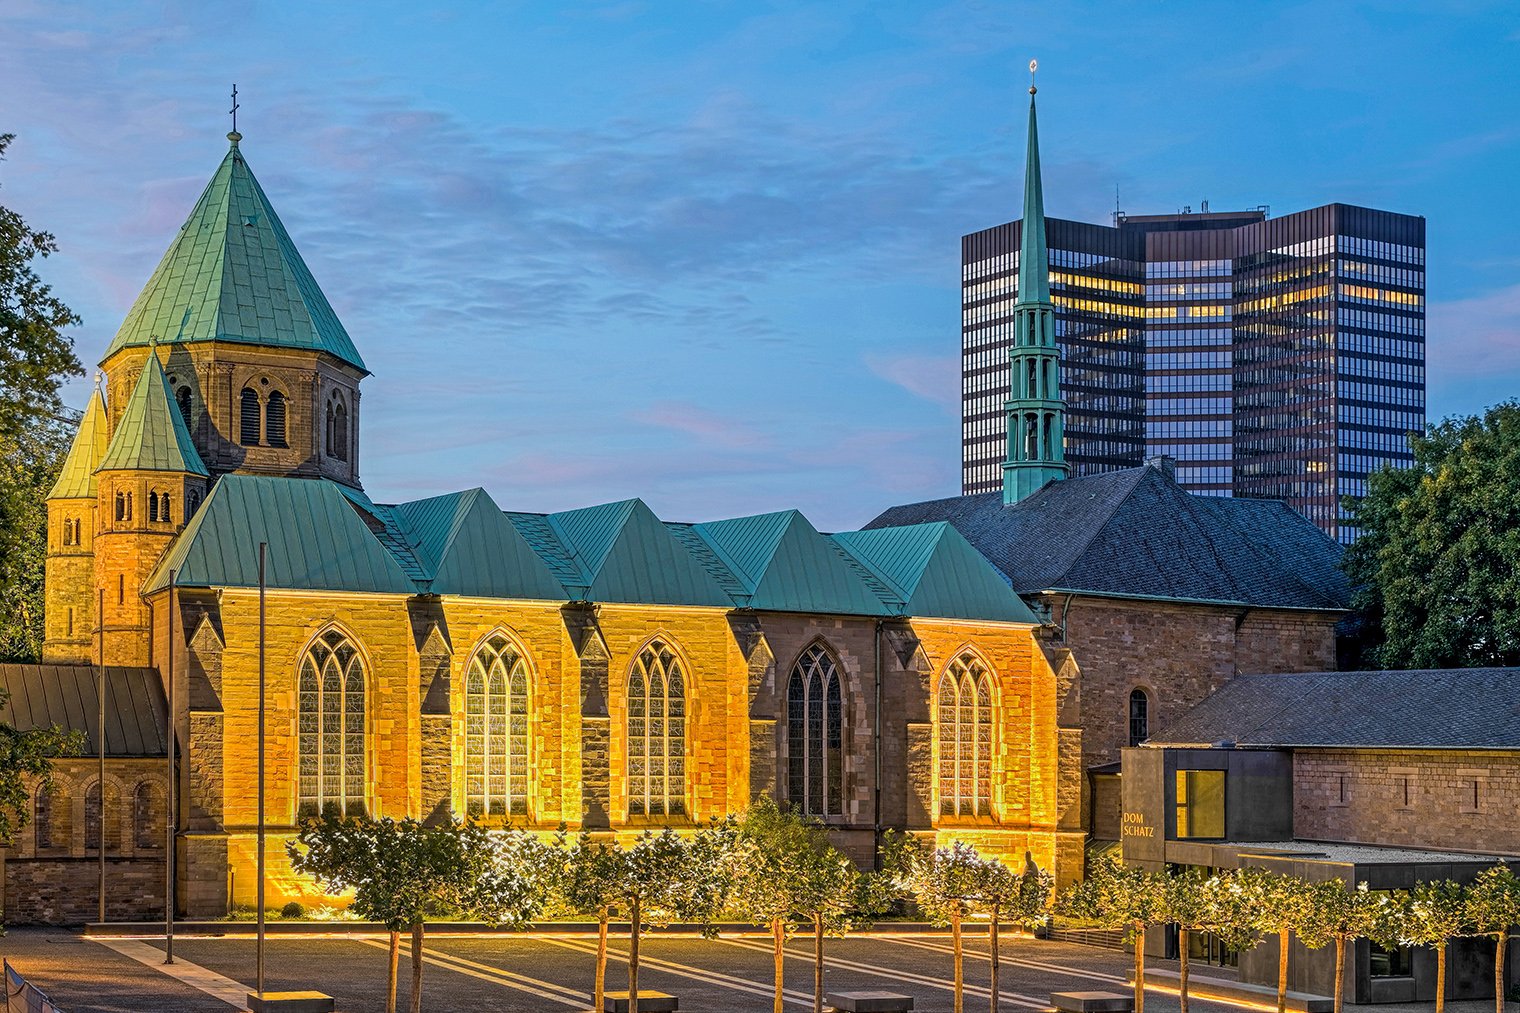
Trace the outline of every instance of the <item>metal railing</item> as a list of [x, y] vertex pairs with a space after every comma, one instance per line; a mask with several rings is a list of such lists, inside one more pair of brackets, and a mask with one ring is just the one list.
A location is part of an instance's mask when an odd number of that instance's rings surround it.
[[5, 984], [6, 1013], [62, 1013], [45, 994], [24, 979], [6, 960], [3, 964]]

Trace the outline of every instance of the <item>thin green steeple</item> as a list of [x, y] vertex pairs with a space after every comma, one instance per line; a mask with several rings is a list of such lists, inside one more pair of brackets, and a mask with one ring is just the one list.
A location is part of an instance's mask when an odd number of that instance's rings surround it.
[[216, 341], [323, 351], [367, 373], [358, 352], [301, 257], [240, 152], [234, 130], [228, 152], [107, 349], [105, 360], [124, 347], [149, 345], [154, 339], [166, 343]]
[[96, 471], [129, 470], [183, 472], [208, 478], [209, 473], [198, 454], [179, 409], [173, 400], [167, 378], [153, 348], [148, 356], [142, 372], [125, 407], [115, 432]]
[[48, 494], [48, 499], [67, 499], [72, 498], [95, 499], [98, 487], [94, 471], [104, 457], [108, 443], [108, 428], [103, 397], [98, 387], [92, 394], [57, 481]]
[[1031, 89], [1017, 297], [1013, 311], [1013, 346], [1010, 350], [1010, 397], [1005, 406], [1007, 413], [1007, 456], [1003, 465], [1003, 500], [1006, 505], [1018, 502], [1051, 481], [1065, 478], [1070, 469], [1064, 460], [1064, 404], [1060, 389], [1059, 349], [1055, 335], [1055, 311], [1049, 295], [1049, 261], [1041, 181], [1034, 96], [1036, 88]]

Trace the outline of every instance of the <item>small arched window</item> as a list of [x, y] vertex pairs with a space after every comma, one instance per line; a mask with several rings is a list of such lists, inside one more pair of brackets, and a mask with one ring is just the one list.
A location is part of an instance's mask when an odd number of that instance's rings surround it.
[[176, 392], [176, 401], [183, 420], [188, 428], [191, 424], [192, 397], [190, 388], [182, 385]]
[[810, 815], [838, 815], [842, 813], [842, 696], [839, 676], [834, 662], [821, 646], [815, 645], [803, 653], [792, 670], [787, 691], [788, 723], [787, 728], [788, 798], [793, 808]]
[[115, 851], [121, 848], [121, 815], [119, 795], [115, 783], [107, 782], [105, 791], [104, 818], [102, 814], [101, 786], [98, 780], [87, 788], [85, 803], [85, 849], [98, 850], [101, 846], [102, 821], [104, 823], [105, 851]]
[[70, 806], [67, 792], [56, 781], [51, 788], [45, 787], [38, 790], [35, 801], [34, 822], [35, 846], [38, 851], [56, 848], [66, 848], [70, 846]]
[[82, 533], [81, 520], [77, 518], [72, 521], [73, 545], [82, 545]]
[[309, 647], [300, 664], [298, 702], [299, 814], [316, 816], [332, 807], [344, 815], [362, 815], [365, 811], [365, 689], [363, 661], [355, 645], [341, 631], [329, 630]]
[[133, 825], [135, 846], [138, 850], [161, 848], [164, 844], [166, 812], [165, 793], [152, 781], [142, 781], [135, 789], [133, 801]]
[[467, 811], [473, 815], [523, 814], [527, 813], [528, 737], [527, 677], [525, 665], [506, 639], [495, 635], [473, 657], [466, 678], [466, 759]]
[[256, 446], [260, 444], [261, 414], [258, 393], [250, 387], [246, 387], [241, 390], [240, 403], [240, 443], [245, 446]]
[[347, 461], [349, 456], [348, 449], [348, 429], [346, 408], [342, 400], [336, 397], [328, 405], [328, 456], [341, 461]]
[[159, 519], [159, 499], [158, 494], [154, 491], [149, 491], [149, 516], [148, 518], [150, 522], [157, 522]]
[[684, 766], [685, 693], [680, 661], [668, 645], [656, 639], [643, 648], [633, 664], [628, 686], [628, 791], [630, 815], [680, 815], [685, 813]]
[[187, 519], [193, 515], [200, 502], [200, 495], [198, 491], [192, 489], [187, 494], [185, 515]]
[[165, 493], [160, 495], [159, 512], [159, 520], [164, 523], [172, 523], [172, 517], [169, 494]]
[[115, 521], [126, 522], [131, 520], [131, 492], [117, 491], [115, 495]]
[[1129, 746], [1134, 747], [1139, 745], [1148, 739], [1148, 697], [1143, 689], [1134, 688], [1129, 696]]
[[276, 390], [269, 393], [265, 413], [265, 443], [272, 447], [285, 448], [287, 444], [286, 437], [286, 399], [282, 392]]
[[956, 659], [941, 677], [938, 694], [939, 785], [941, 815], [990, 815], [990, 799], [992, 733], [990, 684], [986, 671], [972, 654], [967, 653]]

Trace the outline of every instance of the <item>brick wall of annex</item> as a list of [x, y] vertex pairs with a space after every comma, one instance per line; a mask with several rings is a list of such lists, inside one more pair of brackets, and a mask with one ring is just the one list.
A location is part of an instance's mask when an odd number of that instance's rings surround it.
[[1520, 854], [1520, 826], [1513, 817], [1520, 808], [1520, 751], [1446, 751], [1297, 749], [1294, 755], [1295, 783], [1294, 833], [1299, 838], [1354, 841], [1375, 844]]

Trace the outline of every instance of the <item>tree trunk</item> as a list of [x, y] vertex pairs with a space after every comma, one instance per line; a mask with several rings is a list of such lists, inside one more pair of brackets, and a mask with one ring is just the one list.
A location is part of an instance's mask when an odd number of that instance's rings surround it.
[[599, 928], [598, 945], [594, 987], [595, 1009], [594, 1013], [603, 1013], [605, 993], [605, 976], [607, 961], [607, 954], [609, 911], [607, 908], [602, 908], [599, 913]]
[[957, 912], [951, 915], [954, 977], [954, 1013], [963, 1013], [963, 971], [961, 914]]
[[1277, 1013], [1286, 1013], [1286, 1001], [1290, 939], [1290, 929], [1283, 928], [1279, 930], [1278, 998], [1277, 1007]]
[[821, 915], [815, 914], [813, 918], [814, 922], [814, 956], [815, 960], [814, 975], [814, 1013], [822, 1013], [823, 993], [823, 942], [824, 936]]
[[630, 909], [629, 988], [629, 1013], [638, 1013], [638, 974], [639, 946], [641, 931], [641, 910], [640, 899], [636, 897], [631, 901]]
[[1505, 1008], [1504, 969], [1505, 954], [1508, 936], [1507, 929], [1501, 929], [1497, 934], [1495, 963], [1496, 1013], [1504, 1013]]
[[1444, 1005], [1446, 986], [1446, 960], [1447, 940], [1442, 939], [1438, 945], [1437, 951], [1438, 961], [1438, 976], [1436, 1002], [1436, 1013], [1444, 1013]]
[[1186, 927], [1179, 926], [1178, 934], [1180, 965], [1180, 1013], [1189, 1013], [1188, 979], [1189, 975], [1188, 946], [1188, 931]]
[[1344, 972], [1346, 936], [1338, 934], [1336, 938], [1336, 957], [1337, 963], [1335, 980], [1334, 1013], [1342, 1013], [1344, 985]]
[[1145, 987], [1144, 981], [1145, 971], [1145, 956], [1144, 952], [1145, 938], [1145, 926], [1140, 926], [1134, 942], [1135, 968], [1134, 997], [1135, 1013], [1144, 1013]]
[[998, 906], [994, 905], [991, 912], [991, 921], [989, 927], [990, 962], [991, 970], [991, 1013], [999, 1013], [1000, 1000], [999, 927], [999, 917]]
[[774, 945], [774, 994], [773, 1013], [783, 1013], [784, 963], [785, 921], [781, 918], [774, 918], [771, 923]]
[[420, 920], [413, 923], [412, 928], [412, 971], [410, 1013], [421, 1013], [422, 1003], [421, 986], [422, 982], [424, 923]]
[[395, 1013], [397, 994], [399, 954], [399, 931], [391, 930], [389, 937], [389, 950], [387, 988], [386, 1013]]

